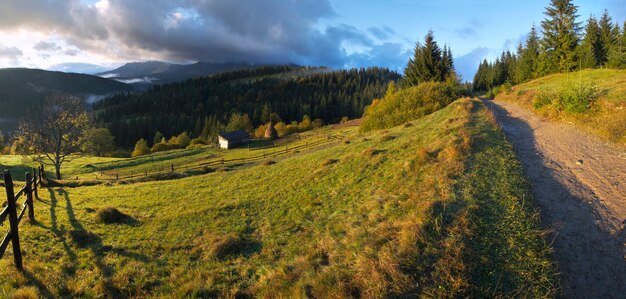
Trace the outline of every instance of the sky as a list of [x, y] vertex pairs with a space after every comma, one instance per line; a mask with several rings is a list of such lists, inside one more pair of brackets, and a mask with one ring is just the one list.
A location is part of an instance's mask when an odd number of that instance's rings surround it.
[[[416, 42], [421, 41], [429, 30], [433, 30], [438, 43], [452, 48], [457, 70], [465, 80], [471, 80], [479, 62], [485, 58], [494, 59], [504, 50], [515, 50], [519, 42], [523, 40], [533, 24], [539, 25], [549, 0], [259, 0], [1, 0], [0, 5], [0, 67], [28, 67], [73, 72], [94, 73], [111, 69], [128, 62], [158, 60], [176, 63], [211, 62], [290, 63], [338, 68], [380, 66], [402, 71], [411, 55]], [[626, 0], [575, 0], [582, 22], [591, 14], [599, 16], [606, 7], [616, 22], [622, 24], [626, 18]]]

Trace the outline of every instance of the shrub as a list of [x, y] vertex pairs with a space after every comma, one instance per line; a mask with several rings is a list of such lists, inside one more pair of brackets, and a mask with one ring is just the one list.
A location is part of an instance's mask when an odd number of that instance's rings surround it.
[[32, 286], [28, 286], [26, 287], [22, 287], [16, 290], [11, 294], [10, 298], [15, 299], [34, 299], [41, 298], [41, 297], [36, 287]]
[[445, 107], [457, 99], [459, 93], [459, 89], [458, 85], [447, 83], [426, 82], [416, 86], [408, 88], [392, 93], [381, 100], [374, 100], [371, 105], [367, 107], [364, 115], [365, 118], [361, 126], [361, 131], [367, 131], [393, 127], [432, 113]]
[[195, 251], [199, 251], [206, 258], [224, 259], [232, 256], [243, 255], [254, 250], [258, 244], [251, 240], [247, 240], [241, 236], [234, 234], [230, 234], [223, 236], [214, 236], [205, 234], [193, 241], [196, 244]]
[[109, 152], [105, 154], [106, 157], [119, 158], [127, 158], [131, 157], [131, 154], [129, 152], [121, 150], [117, 150], [115, 151]]
[[205, 145], [207, 144], [205, 140], [203, 138], [197, 137], [199, 138], [195, 138], [191, 140], [190, 145]]
[[175, 144], [180, 148], [185, 148], [190, 144], [191, 140], [187, 132], [182, 132], [182, 133], [177, 136], [176, 135], [176, 140]]
[[153, 153], [171, 150], [179, 148], [178, 147], [178, 146], [173, 144], [167, 143], [157, 143], [152, 147], [151, 152]]
[[509, 82], [504, 83], [501, 87], [500, 89], [501, 93], [502, 91], [508, 94], [509, 93], [511, 92], [513, 85]]
[[598, 97], [598, 87], [594, 84], [587, 84], [581, 82], [577, 83], [570, 83], [566, 84], [559, 94], [559, 98], [558, 109], [571, 113], [583, 113], [590, 109], [592, 105]]
[[541, 91], [534, 96], [532, 102], [533, 107], [536, 109], [549, 105], [551, 105], [556, 97], [555, 93], [545, 91]]
[[325, 167], [336, 163], [340, 160], [334, 159], [328, 159], [323, 162], [322, 162], [321, 166]]
[[130, 219], [131, 217], [127, 215], [112, 207], [108, 207], [100, 209], [99, 209], [96, 214], [97, 220], [105, 224], [120, 223], [124, 222]]
[[91, 243], [95, 243], [101, 240], [100, 239], [97, 235], [96, 235], [90, 232], [83, 230], [75, 229], [77, 230], [71, 230], [69, 233], [72, 240], [75, 243], [79, 246], [84, 247]]
[[150, 148], [149, 148], [146, 140], [142, 138], [137, 142], [133, 151], [131, 154], [132, 157], [136, 157], [146, 155], [150, 153]]

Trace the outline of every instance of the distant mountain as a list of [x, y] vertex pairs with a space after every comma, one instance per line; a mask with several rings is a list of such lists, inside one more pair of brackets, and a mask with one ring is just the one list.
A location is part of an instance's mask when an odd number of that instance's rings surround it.
[[28, 109], [38, 103], [51, 94], [67, 93], [81, 97], [86, 102], [93, 102], [105, 97], [122, 92], [132, 91], [133, 87], [127, 84], [91, 75], [20, 68], [0, 69], [0, 130], [7, 131], [15, 129], [19, 120], [27, 115]]
[[180, 81], [196, 77], [206, 76], [221, 72], [238, 70], [251, 68], [259, 65], [248, 63], [214, 63], [200, 62], [185, 65], [179, 64], [174, 64], [157, 61], [149, 61], [147, 62], [138, 62], [128, 63], [116, 69], [97, 74], [102, 77], [114, 79], [121, 82], [132, 84], [162, 84]]

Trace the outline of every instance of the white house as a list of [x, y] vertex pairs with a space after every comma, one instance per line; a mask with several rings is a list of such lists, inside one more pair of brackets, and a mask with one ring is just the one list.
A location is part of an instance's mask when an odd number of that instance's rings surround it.
[[218, 137], [219, 141], [219, 147], [225, 149], [229, 149], [233, 148], [237, 146], [246, 144], [250, 142], [250, 135], [246, 132], [242, 130], [236, 130], [238, 131], [226, 132], [221, 132]]

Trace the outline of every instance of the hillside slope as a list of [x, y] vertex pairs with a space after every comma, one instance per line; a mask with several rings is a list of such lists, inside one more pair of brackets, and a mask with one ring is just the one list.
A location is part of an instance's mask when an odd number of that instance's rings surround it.
[[[24, 275], [13, 270], [10, 258], [0, 259], [0, 291], [3, 295], [40, 293], [45, 296], [178, 297], [385, 297], [404, 296], [465, 297], [506, 296], [523, 293], [530, 297], [550, 297], [555, 295], [554, 271], [549, 258], [550, 251], [538, 229], [538, 218], [529, 199], [527, 184], [508, 144], [481, 103], [465, 99], [420, 120], [383, 131], [360, 133], [357, 127], [331, 128], [328, 133], [343, 137], [324, 147], [263, 163], [170, 181], [73, 188], [51, 188], [40, 191], [41, 198], [35, 202], [38, 225], [21, 227], [26, 271]], [[105, 224], [97, 220], [102, 208], [113, 206], [128, 216], [118, 224]]]
[[120, 92], [133, 90], [131, 86], [112, 80], [90, 75], [70, 73], [56, 72], [35, 69], [13, 68], [7, 69], [0, 69], [0, 113], [0, 130], [10, 130], [15, 128], [18, 120], [25, 115], [28, 108], [42, 100], [47, 96], [57, 93], [69, 93], [80, 97], [88, 101], [93, 101], [100, 98]]
[[565, 74], [556, 74], [537, 79], [514, 87], [510, 91], [499, 93], [495, 99], [501, 101], [511, 101], [522, 105], [532, 110], [539, 115], [560, 121], [574, 123], [580, 128], [618, 144], [626, 145], [626, 70], [596, 69], [598, 70], [586, 70]]

